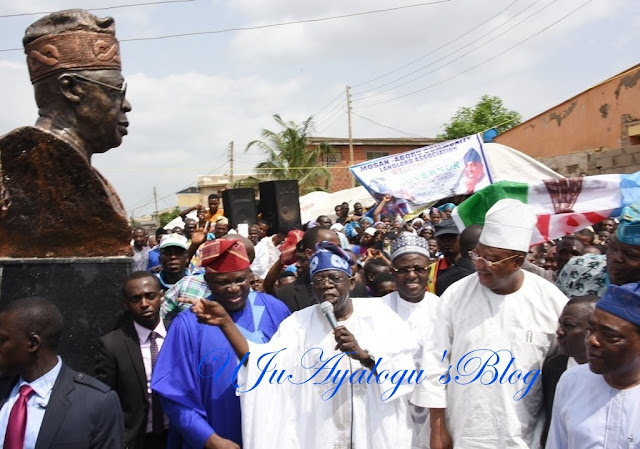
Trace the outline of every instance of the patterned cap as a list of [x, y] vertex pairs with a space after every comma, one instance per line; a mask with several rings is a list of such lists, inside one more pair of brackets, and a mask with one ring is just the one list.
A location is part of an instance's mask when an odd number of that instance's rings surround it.
[[429, 259], [430, 256], [427, 241], [423, 238], [411, 233], [403, 233], [391, 242], [391, 260], [393, 261], [399, 257], [408, 254], [417, 254], [422, 255]]
[[596, 307], [634, 324], [640, 327], [640, 283], [631, 283], [620, 286], [610, 285], [603, 296], [596, 305]]
[[616, 236], [619, 241], [626, 244], [635, 245], [640, 245], [640, 202], [637, 202], [623, 208], [621, 215], [619, 218], [620, 222], [618, 225], [616, 232]]
[[351, 277], [351, 268], [352, 262], [350, 257], [339, 247], [327, 241], [323, 241], [316, 244], [315, 252], [311, 258], [309, 267], [311, 278], [318, 272], [329, 270], [338, 270], [342, 271]]
[[201, 263], [208, 273], [226, 273], [246, 270], [250, 267], [250, 263], [245, 246], [241, 241], [228, 239], [218, 239], [204, 243], [202, 254]]
[[84, 10], [72, 9], [53, 13], [38, 20], [28, 27], [23, 40], [31, 81], [34, 83], [52, 74], [65, 71], [86, 70], [121, 70], [121, 65], [119, 45], [115, 37], [115, 26], [112, 17], [98, 18]]

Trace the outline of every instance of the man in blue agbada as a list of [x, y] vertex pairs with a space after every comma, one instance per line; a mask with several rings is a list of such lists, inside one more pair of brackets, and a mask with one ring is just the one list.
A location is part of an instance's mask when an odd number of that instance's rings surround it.
[[[193, 311], [185, 310], [174, 319], [159, 355], [153, 373], [151, 388], [161, 396], [162, 406], [170, 422], [168, 448], [239, 448], [242, 444], [240, 402], [235, 392], [234, 378], [237, 362], [232, 348], [219, 328], [198, 323]], [[240, 241], [219, 239], [207, 243], [203, 248], [202, 265], [206, 270], [204, 277], [212, 296], [201, 299], [219, 302], [229, 314], [242, 334], [250, 341], [261, 343], [268, 342], [280, 324], [290, 313], [288, 308], [279, 300], [269, 295], [250, 291], [250, 265], [245, 246]]]

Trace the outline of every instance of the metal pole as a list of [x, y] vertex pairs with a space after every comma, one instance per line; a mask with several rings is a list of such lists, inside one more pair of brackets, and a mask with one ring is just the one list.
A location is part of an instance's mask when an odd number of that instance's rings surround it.
[[[347, 104], [348, 126], [349, 150], [349, 160], [350, 166], [354, 166], [354, 154], [352, 134], [351, 106], [350, 88], [347, 84], [346, 88]], [[355, 177], [352, 176], [352, 187], [355, 187]]]

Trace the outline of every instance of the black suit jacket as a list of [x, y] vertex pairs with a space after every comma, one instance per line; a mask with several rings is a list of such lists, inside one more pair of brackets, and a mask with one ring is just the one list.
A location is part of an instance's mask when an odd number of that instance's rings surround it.
[[277, 298], [286, 304], [292, 313], [305, 308], [316, 303], [311, 294], [311, 289], [302, 278], [298, 278], [297, 280], [290, 284], [285, 285], [279, 288], [276, 293]]
[[567, 370], [568, 357], [562, 354], [558, 354], [546, 359], [543, 364], [541, 381], [542, 383], [544, 409], [545, 411], [545, 422], [541, 439], [542, 446], [545, 446], [550, 426], [552, 414], [553, 403], [557, 384], [561, 376]]
[[149, 395], [147, 389], [147, 380], [139, 340], [132, 319], [128, 318], [122, 322], [121, 327], [101, 337], [95, 373], [97, 378], [117, 392], [124, 414], [126, 447], [131, 449], [142, 448], [146, 429], [149, 405]]
[[455, 264], [438, 275], [436, 279], [436, 295], [441, 296], [448, 287], [459, 280], [476, 272], [475, 267], [470, 259], [464, 258], [460, 258]]
[[[61, 370], [54, 385], [39, 432], [35, 449], [108, 449], [124, 447], [124, 433], [123, 418], [117, 394], [102, 383], [90, 376], [73, 371], [63, 363]], [[14, 377], [0, 379], [0, 408], [4, 405], [19, 377]]]

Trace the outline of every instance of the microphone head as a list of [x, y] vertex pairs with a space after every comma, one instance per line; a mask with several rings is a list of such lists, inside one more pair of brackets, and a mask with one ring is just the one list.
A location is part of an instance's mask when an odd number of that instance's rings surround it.
[[328, 301], [325, 301], [320, 304], [320, 308], [323, 314], [325, 314], [332, 313], [334, 308], [333, 305], [333, 304]]

